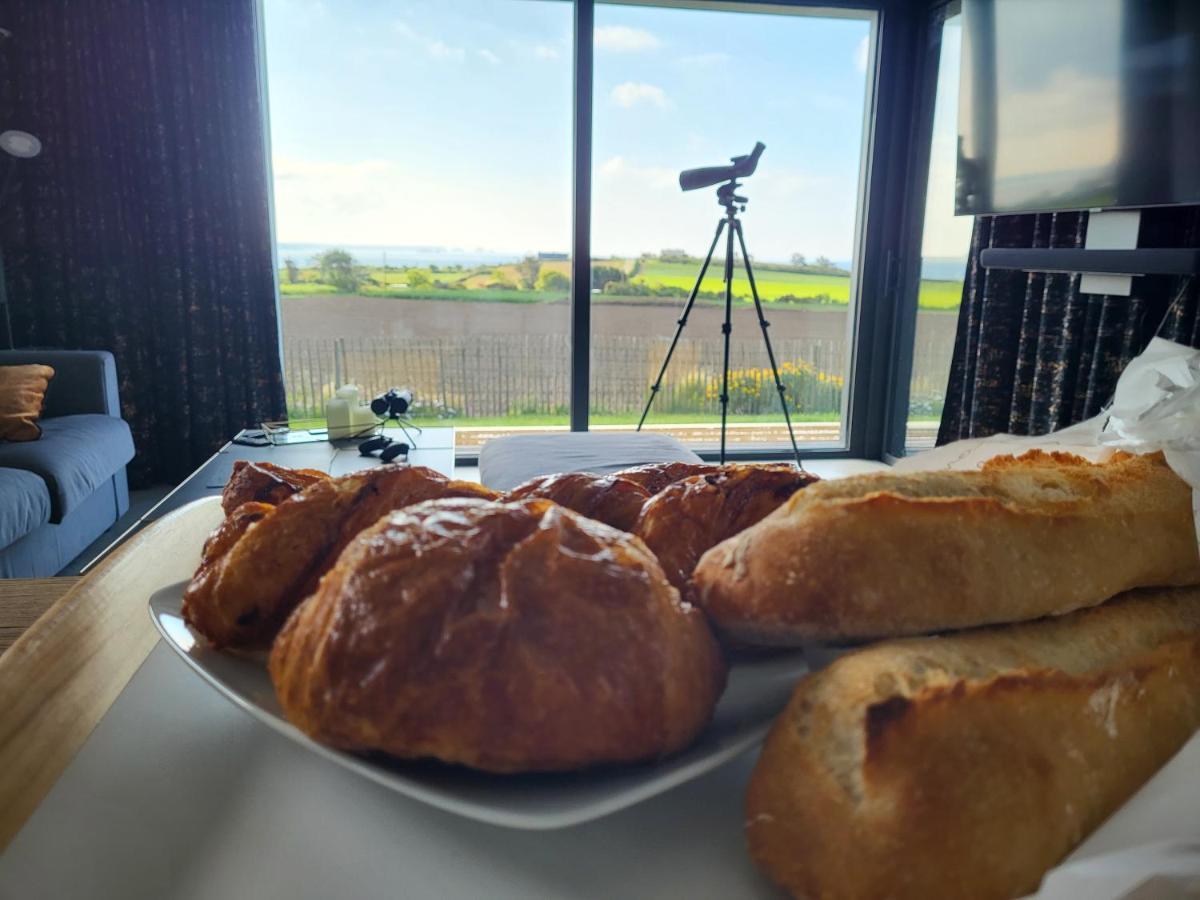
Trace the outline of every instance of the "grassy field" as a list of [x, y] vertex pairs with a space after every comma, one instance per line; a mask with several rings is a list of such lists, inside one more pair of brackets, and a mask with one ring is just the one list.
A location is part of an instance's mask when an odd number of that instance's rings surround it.
[[[568, 297], [565, 291], [520, 290], [521, 274], [516, 264], [446, 271], [419, 270], [427, 283], [411, 288], [406, 285], [407, 270], [366, 267], [361, 271], [366, 281], [357, 291], [358, 295], [487, 302], [534, 303], [562, 301]], [[768, 303], [782, 302], [808, 308], [840, 308], [849, 304], [850, 278], [842, 276], [773, 269], [756, 269], [756, 283], [761, 300]], [[651, 258], [641, 260], [630, 283], [643, 291], [666, 288], [689, 292], [699, 270], [693, 262], [669, 262]], [[962, 283], [950, 281], [921, 280], [918, 307], [925, 310], [956, 310], [961, 300]], [[289, 283], [282, 271], [280, 288], [282, 296], [303, 296], [340, 293], [334, 286], [320, 282], [317, 269], [301, 268], [296, 283]], [[672, 297], [641, 296], [616, 290], [610, 285], [603, 295], [595, 295], [598, 302], [671, 302]], [[715, 296], [703, 297], [699, 302], [716, 303], [723, 288], [720, 263], [712, 265], [700, 289]], [[739, 269], [733, 290], [740, 303], [750, 303], [750, 290], [743, 271]], [[569, 261], [542, 262], [541, 272], [553, 271], [569, 275]], [[634, 270], [633, 260], [602, 260], [598, 264], [620, 267], [628, 272]]]
[[[770, 301], [786, 295], [806, 298], [826, 294], [834, 304], [848, 304], [850, 282], [848, 277], [762, 270], [755, 273], [757, 289], [761, 299]], [[632, 280], [652, 287], [660, 284], [689, 290], [693, 287], [698, 271], [698, 264], [647, 260], [642, 265], [638, 275]], [[715, 262], [710, 267], [701, 286], [701, 291], [723, 292], [722, 263]], [[749, 297], [749, 285], [742, 268], [735, 268], [734, 295]]]

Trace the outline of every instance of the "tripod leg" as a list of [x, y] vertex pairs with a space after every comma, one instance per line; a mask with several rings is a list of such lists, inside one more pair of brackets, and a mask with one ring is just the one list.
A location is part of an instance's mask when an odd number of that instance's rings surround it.
[[721, 411], [720, 456], [719, 460], [722, 465], [726, 460], [726, 439], [728, 404], [729, 400], [728, 387], [730, 358], [732, 290], [734, 246], [733, 242], [734, 232], [738, 227], [738, 220], [731, 215], [730, 220], [731, 224], [727, 236], [724, 278], [725, 282], [725, 315], [722, 327], [723, 337], [723, 357], [722, 390], [720, 397]]
[[756, 286], [749, 257], [746, 248], [741, 222], [735, 219], [732, 227], [736, 231], [760, 327], [770, 363], [774, 381], [779, 397], [798, 469], [804, 470], [788, 409], [786, 395], [786, 389], [781, 380], [768, 331], [770, 323], [766, 320]]
[[709, 249], [703, 262], [696, 282], [690, 293], [680, 317], [677, 321], [677, 327], [668, 351], [656, 378], [650, 389], [650, 394], [647, 400], [636, 430], [640, 432], [658, 392], [678, 342], [685, 327], [713, 255], [717, 243], [726, 224], [726, 219], [720, 219]]

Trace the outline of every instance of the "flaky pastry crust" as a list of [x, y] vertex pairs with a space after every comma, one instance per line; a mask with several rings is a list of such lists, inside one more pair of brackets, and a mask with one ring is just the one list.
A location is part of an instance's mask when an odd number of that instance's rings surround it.
[[295, 469], [281, 466], [268, 462], [256, 462], [244, 460], [238, 460], [233, 463], [232, 473], [222, 493], [222, 507], [227, 516], [244, 504], [250, 502], [260, 502], [275, 505], [312, 484], [330, 479], [329, 474], [313, 469]]
[[681, 599], [639, 539], [542, 500], [494, 503], [471, 500], [438, 500], [396, 511], [356, 538], [278, 636], [269, 659], [271, 675], [286, 718], [315, 739], [338, 748], [409, 758], [432, 758], [495, 772], [549, 771], [658, 758], [687, 746], [708, 723], [725, 678], [724, 660], [702, 613]]
[[335, 478], [318, 481], [274, 506], [254, 502], [237, 508], [205, 546], [201, 564], [184, 594], [183, 613], [185, 620], [217, 647], [258, 648], [268, 646], [289, 613], [310, 593], [347, 544], [359, 533], [387, 513], [410, 504], [439, 497], [494, 497], [495, 493], [474, 483], [452, 481], [427, 467], [386, 465]]
[[646, 502], [633, 530], [657, 556], [669, 580], [687, 597], [688, 581], [699, 559], [708, 549], [755, 524], [777, 509], [795, 493], [818, 479], [790, 464], [731, 464], [718, 467], [713, 471], [674, 482]]

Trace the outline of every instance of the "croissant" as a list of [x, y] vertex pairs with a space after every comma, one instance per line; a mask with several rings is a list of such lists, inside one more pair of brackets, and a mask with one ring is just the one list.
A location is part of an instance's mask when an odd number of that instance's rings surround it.
[[686, 478], [669, 485], [645, 504], [633, 530], [657, 556], [669, 580], [687, 596], [688, 582], [701, 556], [710, 548], [755, 524], [782, 505], [797, 491], [819, 479], [789, 464], [730, 464], [714, 468], [710, 473]]
[[256, 462], [238, 460], [233, 463], [232, 473], [222, 493], [222, 508], [228, 516], [245, 503], [253, 501], [275, 505], [292, 495], [299, 492], [311, 484], [330, 479], [329, 475], [316, 469], [293, 469], [266, 462]]
[[386, 465], [335, 478], [317, 481], [273, 507], [259, 503], [243, 504], [206, 543], [200, 566], [184, 594], [183, 617], [216, 647], [254, 648], [268, 645], [292, 610], [311, 591], [345, 546], [360, 532], [394, 509], [437, 497], [494, 497], [495, 493], [474, 483], [453, 481], [426, 467]]
[[681, 599], [641, 540], [541, 499], [496, 503], [477, 500], [434, 500], [394, 512], [357, 537], [282, 629], [272, 649], [268, 666], [283, 711], [292, 724], [322, 743], [354, 752], [380, 752], [399, 758], [432, 758], [495, 772], [572, 770], [592, 765], [654, 759], [686, 747], [706, 725], [725, 682], [725, 665], [703, 613]]

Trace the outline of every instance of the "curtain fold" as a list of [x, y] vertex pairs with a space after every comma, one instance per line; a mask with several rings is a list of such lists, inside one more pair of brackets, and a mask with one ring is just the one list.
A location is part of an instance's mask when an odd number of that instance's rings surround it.
[[150, 0], [12, 0], [0, 17], [13, 36], [2, 50], [5, 84], [0, 123], [36, 133], [45, 145], [41, 156], [22, 162], [0, 224], [16, 345], [110, 350], [116, 355], [124, 414], [133, 430], [138, 453], [129, 471], [134, 483], [181, 480], [240, 428], [284, 414], [268, 198], [254, 0], [182, 3]]
[[[1145, 276], [1134, 279], [1132, 297], [1082, 294], [1079, 289], [1080, 276], [983, 269], [979, 261], [983, 248], [1083, 248], [1088, 213], [1071, 212], [1005, 216], [982, 216], [975, 221], [946, 399], [937, 443], [998, 433], [1045, 434], [1095, 415], [1108, 403], [1124, 365], [1141, 351], [1161, 326], [1160, 335], [1193, 346], [1200, 346], [1200, 286], [1194, 277]], [[1148, 209], [1143, 211], [1139, 247], [1200, 247], [1200, 206]]]

